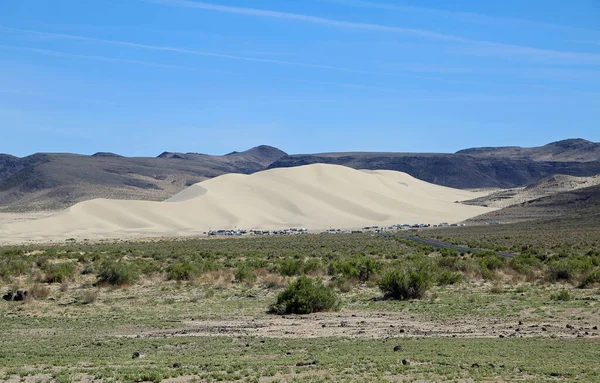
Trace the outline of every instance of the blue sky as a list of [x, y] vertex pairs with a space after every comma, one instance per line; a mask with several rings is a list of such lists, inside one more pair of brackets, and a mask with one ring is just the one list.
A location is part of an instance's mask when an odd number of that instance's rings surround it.
[[108, 151], [130, 156], [155, 156], [165, 150], [219, 154], [267, 143], [291, 153], [335, 151], [385, 151], [452, 152], [466, 147], [511, 145], [534, 146], [566, 138], [579, 137], [598, 142], [600, 136], [600, 3], [596, 0], [461, 1], [325, 0], [234, 0], [203, 2], [188, 0], [6, 0], [0, 2], [0, 152], [23, 156], [38, 152], [73, 152], [85, 154]]

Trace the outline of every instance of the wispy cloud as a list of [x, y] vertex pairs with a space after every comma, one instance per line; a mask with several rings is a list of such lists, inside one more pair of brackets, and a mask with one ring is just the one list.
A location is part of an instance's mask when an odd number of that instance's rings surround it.
[[434, 15], [453, 18], [462, 22], [465, 22], [490, 25], [489, 24], [516, 26], [528, 26], [567, 30], [596, 33], [600, 35], [600, 30], [591, 30], [575, 27], [544, 22], [535, 20], [507, 17], [492, 16], [480, 13], [460, 11], [453, 11], [445, 9], [403, 5], [379, 2], [375, 2], [360, 0], [319, 0], [323, 2], [337, 4], [343, 6], [368, 9], [376, 9], [384, 11], [393, 11]]
[[426, 30], [399, 27], [368, 23], [350, 22], [320, 17], [301, 14], [260, 9], [230, 6], [185, 0], [145, 0], [148, 2], [166, 5], [199, 9], [220, 12], [229, 13], [268, 18], [272, 18], [304, 22], [323, 25], [331, 27], [341, 28], [400, 33], [417, 37], [427, 38], [446, 41], [461, 42], [468, 42], [468, 40], [458, 37]]
[[178, 65], [167, 64], [137, 60], [126, 59], [93, 55], [83, 55], [50, 50], [26, 47], [7, 45], [0, 45], [0, 49], [9, 50], [21, 51], [58, 57], [65, 58], [69, 58], [117, 63], [122, 63], [162, 68], [183, 70], [202, 71], [237, 75], [241, 75], [244, 73], [236, 72], [230, 72], [204, 68]]
[[280, 52], [262, 51], [246, 50], [239, 52], [245, 55], [260, 56], [285, 57], [289, 57], [296, 56], [298, 55], [296, 53], [286, 52]]
[[91, 42], [149, 50], [177, 53], [241, 61], [265, 63], [312, 68], [354, 73], [378, 75], [385, 74], [380, 72], [353, 69], [345, 67], [315, 64], [293, 61], [252, 57], [200, 51], [176, 47], [152, 45], [124, 41], [103, 39], [91, 37], [67, 34], [37, 31], [32, 30], [12, 28], [0, 26], [0, 30], [4, 30], [9, 32], [24, 33], [36, 35], [50, 38], [75, 40]]
[[[166, 69], [211, 72], [237, 76], [245, 76], [243, 72], [230, 72], [206, 69], [199, 67], [166, 64], [146, 61], [117, 58], [104, 56], [75, 54], [51, 50], [17, 46], [0, 45], [0, 49], [20, 51], [69, 59], [76, 59], [128, 64], [162, 68]], [[305, 80], [298, 78], [265, 76], [265, 78], [278, 81], [290, 81], [309, 84], [339, 87], [353, 89], [392, 93], [412, 93], [419, 94], [423, 91], [415, 91], [401, 87], [396, 87], [358, 84], [354, 83], [329, 81]], [[408, 77], [452, 84], [463, 84], [479, 86], [507, 86], [506, 84], [492, 83], [459, 79], [444, 78], [420, 75], [414, 75], [398, 72], [390, 75], [401, 77]], [[441, 72], [444, 68], [434, 67], [402, 66], [393, 68], [405, 72]], [[506, 74], [506, 71], [463, 68], [451, 68], [445, 73], [466, 73], [470, 72], [481, 73]], [[544, 86], [523, 84], [513, 84], [509, 87], [536, 89], [551, 91], [567, 92], [566, 90]], [[6, 93], [33, 96], [49, 97], [51, 95], [43, 93], [12, 91], [0, 89], [0, 93]], [[542, 75], [544, 68], [529, 69], [530, 73]], [[83, 102], [106, 103], [103, 101], [84, 99], [78, 99]], [[579, 72], [566, 71], [571, 77]], [[598, 95], [598, 93], [576, 91], [582, 93]], [[590, 71], [589, 74], [600, 75], [597, 71]], [[556, 72], [552, 72], [547, 75], [556, 76]]]
[[[103, 56], [75, 54], [57, 51], [26, 47], [4, 45], [0, 45], [0, 49], [20, 51], [57, 57], [68, 59], [77, 59], [117, 63], [121, 63], [179, 70], [204, 71], [221, 73], [231, 75], [243, 76], [246, 74], [241, 72], [229, 72], [213, 70], [207, 70], [203, 68], [188, 66], [174, 65], [144, 61], [116, 58]], [[394, 88], [358, 84], [327, 81], [304, 80], [296, 78], [267, 76], [264, 78], [280, 81], [291, 81], [321, 85], [329, 85], [347, 88], [388, 92], [399, 92], [399, 90]], [[0, 89], [0, 94], [3, 93], [17, 94], [31, 96], [40, 96], [44, 97], [49, 95], [42, 93], [23, 92], [4, 90]]]
[[[471, 80], [432, 76], [412, 73], [441, 73], [445, 74], [484, 73], [484, 70], [475, 68], [445, 68], [438, 66], [406, 66], [389, 65], [386, 71], [366, 71], [340, 67], [285, 61], [216, 54], [179, 48], [134, 43], [122, 41], [107, 40], [82, 36], [6, 28], [0, 26], [1, 29], [17, 32], [30, 33], [46, 37], [96, 42], [144, 49], [174, 52], [182, 54], [203, 55], [214, 57], [238, 60], [238, 59], [286, 65], [302, 66], [306, 65], [313, 68], [386, 76], [413, 78], [451, 84], [463, 84], [479, 86], [513, 86], [519, 88], [541, 89], [552, 91], [564, 91], [566, 90], [543, 86], [526, 84], [519, 84], [493, 83]], [[180, 70], [200, 71], [242, 76], [246, 73], [208, 69], [199, 67], [168, 64], [145, 61], [93, 55], [84, 55], [37, 48], [7, 45], [0, 45], [0, 49], [21, 51], [71, 59], [77, 59], [129, 64]], [[398, 88], [328, 81], [301, 80], [296, 78], [274, 77], [265, 77], [275, 80], [293, 80], [300, 82], [343, 87], [353, 89], [360, 89], [395, 93], [407, 90]], [[491, 72], [487, 69], [487, 73], [511, 75], [511, 72], [499, 71]], [[523, 71], [512, 72], [512, 77], [523, 77]], [[542, 76], [542, 70], [528, 71]], [[455, 48], [458, 52], [463, 52], [467, 47]], [[594, 71], [588, 71], [586, 75], [599, 75]], [[578, 71], [568, 74], [572, 77], [577, 75]], [[592, 94], [590, 92], [578, 91], [578, 93]], [[82, 100], [81, 101], [96, 102], [93, 100]]]
[[509, 44], [488, 42], [481, 44], [474, 44], [448, 48], [445, 50], [457, 53], [490, 57], [506, 58], [511, 59], [517, 57], [525, 57], [533, 61], [540, 62], [544, 62], [593, 65], [600, 64], [600, 54], [575, 52], [554, 50], [529, 47]]
[[600, 70], [573, 68], [547, 67], [536, 66], [528, 67], [493, 67], [465, 66], [461, 67], [423, 64], [400, 64], [393, 62], [386, 62], [377, 66], [383, 70], [396, 72], [398, 71], [412, 73], [430, 73], [443, 74], [447, 76], [457, 75], [461, 76], [466, 74], [504, 76], [522, 78], [543, 78], [548, 79], [571, 80], [600, 81]]
[[512, 44], [470, 39], [428, 30], [398, 27], [377, 24], [343, 21], [327, 18], [294, 13], [252, 8], [228, 6], [204, 2], [185, 0], [144, 0], [147, 2], [172, 6], [191, 8], [225, 13], [238, 14], [257, 17], [295, 21], [346, 29], [384, 32], [402, 34], [422, 38], [453, 43], [465, 44], [478, 47], [477, 54], [486, 54], [492, 56], [501, 55], [511, 57], [516, 57], [575, 64], [600, 64], [600, 54], [595, 54], [545, 49]]
[[[70, 59], [76, 59], [140, 65], [170, 69], [200, 71], [205, 71], [205, 69], [196, 67], [166, 64], [145, 61], [125, 59], [93, 55], [83, 55], [50, 50], [26, 47], [6, 45], [0, 45], [0, 49], [20, 51]], [[389, 87], [385, 87], [342, 82], [326, 81], [305, 80], [297, 78], [267, 76], [264, 78], [280, 81], [291, 81], [320, 85], [327, 85], [355, 89], [370, 90], [384, 92], [405, 92], [405, 90]], [[401, 73], [385, 73], [391, 76], [409, 77], [448, 83], [456, 83], [482, 85], [486, 85], [475, 81], [457, 80], [417, 75], [409, 75]], [[233, 72], [213, 71], [226, 74], [243, 76], [245, 73], [237, 72]]]

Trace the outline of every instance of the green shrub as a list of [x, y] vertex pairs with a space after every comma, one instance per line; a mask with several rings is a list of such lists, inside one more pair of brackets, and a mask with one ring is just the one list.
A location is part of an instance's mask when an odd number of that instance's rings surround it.
[[557, 301], [569, 301], [573, 298], [572, 297], [568, 290], [563, 290], [559, 292], [551, 295], [550, 299]]
[[139, 271], [134, 265], [123, 262], [112, 262], [108, 261], [101, 265], [98, 275], [98, 282], [113, 285], [117, 285], [121, 286], [136, 283], [139, 279]]
[[246, 264], [240, 264], [236, 269], [234, 275], [236, 282], [240, 282], [238, 283], [244, 282], [251, 283], [255, 281], [256, 280], [256, 276], [253, 270]]
[[323, 265], [321, 261], [318, 259], [312, 258], [304, 262], [303, 268], [303, 272], [304, 274], [308, 274], [320, 272], [323, 270]]
[[89, 263], [87, 264], [86, 264], [81, 272], [81, 274], [86, 275], [95, 273], [96, 268], [94, 264], [95, 263]]
[[457, 270], [456, 267], [459, 262], [462, 261], [460, 258], [452, 256], [443, 256], [438, 258], [437, 257], [436, 262], [439, 267], [448, 269], [453, 270]]
[[293, 313], [296, 314], [309, 314], [314, 312], [331, 311], [339, 310], [340, 302], [333, 289], [324, 285], [321, 280], [316, 280], [302, 275], [299, 279], [292, 283], [283, 291], [278, 295], [276, 303], [270, 307], [269, 312], [280, 315]]
[[540, 269], [543, 265], [542, 262], [539, 258], [532, 255], [526, 253], [522, 253], [516, 257], [512, 258], [508, 263], [511, 268], [516, 271], [523, 274], [527, 274], [533, 271], [534, 268]]
[[71, 262], [65, 262], [57, 264], [50, 264], [45, 267], [46, 275], [46, 282], [51, 283], [62, 283], [72, 279], [75, 273], [76, 269], [75, 264]]
[[160, 272], [163, 270], [160, 265], [156, 262], [155, 261], [141, 260], [136, 260], [133, 264], [134, 264], [134, 266], [141, 274], [149, 276]]
[[588, 288], [600, 283], [600, 269], [595, 269], [595, 270], [585, 273], [578, 287], [581, 288]]
[[459, 252], [455, 250], [449, 249], [440, 249], [439, 252], [442, 257], [455, 257], [459, 255]]
[[552, 281], [572, 281], [578, 278], [580, 274], [591, 267], [591, 264], [585, 260], [579, 259], [563, 259], [551, 262], [549, 266], [549, 279]]
[[358, 270], [358, 279], [362, 282], [368, 281], [382, 270], [383, 266], [381, 262], [369, 257], [362, 257], [356, 261], [356, 266]]
[[291, 276], [300, 275], [303, 270], [304, 263], [302, 260], [293, 258], [287, 258], [279, 261], [279, 271], [280, 275], [285, 276]]
[[462, 282], [463, 278], [461, 274], [448, 271], [441, 271], [437, 276], [437, 284], [441, 286], [446, 285], [454, 285], [459, 283]]
[[549, 273], [549, 277], [551, 281], [570, 280], [573, 276], [573, 269], [565, 262], [558, 262], [554, 263], [550, 266]]
[[199, 273], [198, 267], [190, 262], [178, 262], [171, 265], [167, 268], [167, 278], [170, 280], [175, 280], [179, 281], [186, 280], [190, 280], [196, 277]]
[[0, 258], [0, 278], [6, 280], [12, 277], [16, 277], [20, 276], [24, 274], [31, 269], [30, 263], [24, 260], [14, 259], [9, 259], [1, 260]]
[[481, 270], [480, 268], [481, 275], [484, 280], [491, 281], [497, 279], [497, 274], [493, 271], [486, 268], [482, 268]]
[[[506, 263], [506, 259], [499, 256], [495, 254], [487, 254], [480, 259], [479, 263], [482, 269], [486, 269], [492, 271], [502, 268]], [[480, 257], [479, 253], [477, 256]]]
[[379, 287], [386, 298], [402, 300], [417, 299], [423, 298], [426, 293], [433, 285], [433, 278], [428, 268], [409, 264], [400, 269], [393, 270], [385, 274], [378, 282]]
[[472, 268], [473, 262], [469, 259], [465, 259], [461, 257], [455, 256], [448, 256], [444, 257], [439, 257], [435, 260], [438, 267], [443, 269], [447, 269], [453, 271], [466, 271]]
[[383, 269], [383, 264], [379, 261], [367, 256], [357, 256], [349, 260], [332, 262], [329, 266], [328, 274], [333, 275], [341, 275], [347, 278], [355, 278], [362, 282], [369, 281]]

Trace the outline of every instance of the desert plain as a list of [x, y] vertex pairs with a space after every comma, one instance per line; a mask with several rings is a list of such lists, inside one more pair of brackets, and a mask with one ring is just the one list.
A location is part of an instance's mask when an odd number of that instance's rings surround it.
[[[5, 298], [0, 303], [0, 379], [11, 382], [418, 382], [599, 381], [600, 319], [600, 231], [595, 218], [452, 226], [482, 214], [492, 214], [498, 209], [459, 203], [483, 198], [489, 192], [457, 190], [427, 183], [400, 172], [356, 170], [334, 165], [310, 165], [297, 168], [275, 169], [248, 175], [231, 174], [198, 183], [163, 202], [102, 200], [84, 201], [61, 212], [5, 213], [0, 230], [0, 289]], [[205, 231], [246, 227], [249, 231], [239, 236], [207, 236]], [[288, 227], [309, 228], [310, 233], [275, 235], [270, 231]], [[269, 235], [252, 234], [254, 229], [269, 230]], [[431, 227], [405, 228], [427, 222]]]

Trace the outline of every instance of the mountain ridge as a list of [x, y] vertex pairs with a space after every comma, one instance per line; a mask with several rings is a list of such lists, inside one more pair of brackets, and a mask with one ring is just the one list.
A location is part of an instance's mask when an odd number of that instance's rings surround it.
[[272, 146], [262, 145], [240, 152], [235, 151], [224, 155], [211, 155], [198, 153], [164, 152], [156, 157], [125, 157], [115, 153], [99, 152], [92, 155], [65, 153], [36, 153], [22, 158], [0, 153], [0, 211], [59, 210], [81, 201], [96, 198], [138, 199], [158, 201], [168, 198], [194, 183], [226, 173], [250, 174], [267, 169], [299, 166], [317, 163], [341, 165], [357, 169], [402, 171], [424, 181], [454, 188], [510, 188], [526, 186], [551, 175], [562, 174], [582, 177], [600, 174], [600, 144], [581, 139], [568, 139], [533, 148], [508, 147], [490, 148], [472, 148], [450, 153], [347, 152], [290, 155]]
[[100, 152], [90, 156], [70, 153], [37, 153], [21, 158], [8, 155], [0, 155], [0, 211], [58, 210], [68, 207], [78, 202], [95, 198], [137, 199], [158, 201], [166, 199], [186, 187], [203, 180], [227, 173], [238, 173], [249, 174], [263, 169], [276, 158], [286, 154], [278, 149], [270, 150], [266, 148], [253, 148], [234, 156], [191, 155], [187, 158], [124, 157], [111, 153]]
[[465, 149], [459, 151], [454, 154], [469, 155], [479, 157], [506, 157], [532, 159], [538, 161], [550, 161], [567, 162], [574, 161], [579, 162], [596, 161], [600, 159], [600, 143], [596, 143], [580, 138], [573, 138], [549, 143], [543, 146], [526, 148], [517, 146], [495, 147], [484, 147]]

